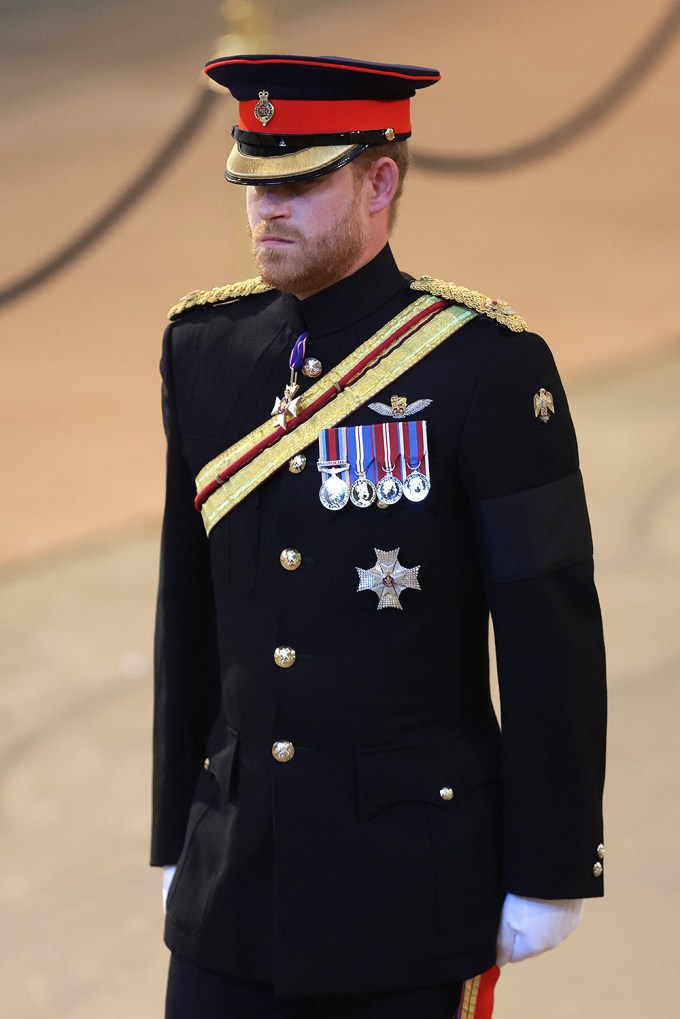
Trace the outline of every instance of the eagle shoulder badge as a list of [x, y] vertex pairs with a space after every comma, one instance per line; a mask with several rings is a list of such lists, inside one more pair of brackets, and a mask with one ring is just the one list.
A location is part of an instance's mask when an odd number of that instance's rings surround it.
[[550, 419], [550, 413], [554, 414], [555, 410], [553, 398], [552, 394], [544, 388], [542, 386], [533, 398], [533, 402], [535, 417], [546, 424]]

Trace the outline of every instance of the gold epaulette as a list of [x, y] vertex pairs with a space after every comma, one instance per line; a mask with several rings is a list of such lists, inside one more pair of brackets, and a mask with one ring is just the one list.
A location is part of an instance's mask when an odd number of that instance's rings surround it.
[[268, 291], [274, 289], [259, 277], [218, 287], [208, 290], [196, 290], [186, 295], [168, 311], [168, 318], [172, 320], [176, 318], [188, 309], [199, 306], [214, 305]]
[[463, 305], [493, 319], [506, 326], [514, 332], [521, 332], [527, 330], [527, 323], [505, 301], [493, 300], [478, 292], [470, 289], [427, 276], [423, 276], [411, 282], [410, 286], [412, 290], [423, 292]]

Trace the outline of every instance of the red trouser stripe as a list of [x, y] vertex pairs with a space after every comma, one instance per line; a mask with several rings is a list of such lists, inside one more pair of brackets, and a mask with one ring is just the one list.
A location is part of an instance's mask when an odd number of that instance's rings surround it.
[[496, 965], [483, 973], [464, 982], [462, 990], [459, 1008], [455, 1019], [491, 1019], [493, 1012], [495, 986], [500, 975], [500, 970]]

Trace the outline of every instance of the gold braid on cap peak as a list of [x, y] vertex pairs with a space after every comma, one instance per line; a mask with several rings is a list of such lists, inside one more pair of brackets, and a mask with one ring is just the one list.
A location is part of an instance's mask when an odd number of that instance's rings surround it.
[[514, 332], [521, 332], [527, 330], [527, 323], [505, 301], [493, 300], [478, 292], [461, 286], [428, 276], [424, 276], [411, 282], [410, 286], [412, 290], [423, 292], [463, 305], [489, 317], [504, 325]]
[[259, 277], [213, 288], [209, 290], [196, 290], [186, 295], [168, 311], [168, 318], [172, 320], [178, 317], [185, 311], [198, 306], [215, 305], [272, 290], [272, 286], [266, 283]]

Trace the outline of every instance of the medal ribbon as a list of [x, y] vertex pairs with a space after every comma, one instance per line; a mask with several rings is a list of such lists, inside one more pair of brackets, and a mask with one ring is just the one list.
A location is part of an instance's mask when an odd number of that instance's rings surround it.
[[426, 433], [427, 426], [425, 421], [418, 420], [406, 422], [402, 426], [404, 430], [403, 435], [404, 447], [403, 451], [404, 461], [404, 479], [412, 472], [418, 471], [430, 480]]

